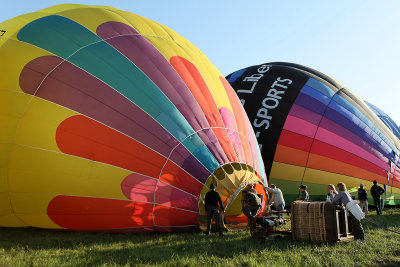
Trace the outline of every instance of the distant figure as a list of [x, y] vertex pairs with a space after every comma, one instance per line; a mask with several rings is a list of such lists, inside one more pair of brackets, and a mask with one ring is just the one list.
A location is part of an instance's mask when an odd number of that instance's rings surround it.
[[222, 229], [220, 224], [220, 220], [218, 204], [219, 203], [222, 210], [224, 213], [224, 207], [220, 196], [218, 192], [215, 191], [215, 185], [211, 183], [210, 187], [210, 191], [206, 193], [205, 198], [205, 209], [207, 213], [207, 229], [205, 233], [205, 234], [209, 235], [211, 226], [212, 218], [213, 217], [214, 217], [219, 232], [219, 236], [223, 236]]
[[[338, 193], [332, 201], [332, 204], [343, 204], [344, 206], [351, 201], [353, 201], [350, 194], [348, 192], [345, 184], [343, 183], [339, 183], [337, 184], [339, 192]], [[362, 226], [360, 220], [359, 220], [350, 212], [351, 219], [353, 226], [353, 230], [354, 238], [356, 239], [365, 240], [365, 234]]]
[[[268, 206], [274, 205], [277, 211], [284, 211], [285, 203], [282, 191], [273, 184], [272, 183], [269, 187], [265, 187], [265, 190], [273, 194], [269, 201]], [[278, 215], [281, 218], [283, 218], [283, 213]]]
[[246, 216], [248, 219], [248, 225], [250, 225], [254, 218], [257, 214], [262, 205], [262, 201], [260, 197], [258, 196], [257, 192], [254, 188], [250, 188], [250, 189], [246, 191], [246, 190], [242, 191], [242, 211]]
[[362, 184], [361, 182], [360, 187], [358, 190], [358, 200], [360, 201], [359, 205], [361, 209], [362, 209], [366, 216], [367, 214], [368, 216], [368, 194], [365, 188], [363, 182]]
[[374, 180], [373, 183], [373, 185], [370, 190], [371, 192], [371, 194], [374, 200], [375, 210], [376, 208], [377, 215], [381, 215], [382, 214], [381, 201], [381, 197], [380, 197], [385, 191], [383, 188], [378, 185], [376, 180]]
[[327, 197], [326, 200], [328, 202], [332, 202], [332, 201], [338, 193], [336, 190], [334, 185], [333, 184], [329, 184], [327, 189], [328, 191]]
[[297, 199], [297, 200], [308, 201], [309, 199], [309, 195], [307, 191], [307, 185], [300, 185], [299, 190], [300, 190], [300, 194], [298, 198]]

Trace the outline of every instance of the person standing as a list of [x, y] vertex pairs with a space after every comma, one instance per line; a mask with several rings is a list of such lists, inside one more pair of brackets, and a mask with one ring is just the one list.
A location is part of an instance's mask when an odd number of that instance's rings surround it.
[[220, 196], [218, 192], [215, 191], [215, 185], [211, 183], [210, 187], [210, 191], [206, 193], [205, 198], [205, 208], [207, 215], [207, 229], [205, 233], [205, 234], [209, 235], [211, 226], [212, 218], [213, 217], [214, 217], [219, 232], [219, 236], [223, 235], [221, 226], [220, 222], [220, 218], [218, 204], [218, 202], [220, 206], [223, 212], [224, 212], [224, 207]]
[[358, 200], [360, 201], [359, 205], [361, 209], [362, 209], [366, 216], [367, 214], [368, 216], [368, 194], [365, 188], [363, 182], [362, 184], [361, 182], [360, 187], [358, 190]]
[[376, 180], [373, 181], [373, 185], [371, 188], [371, 194], [374, 200], [375, 210], [376, 208], [377, 215], [381, 215], [382, 214], [381, 201], [381, 196], [385, 191], [383, 188], [378, 185]]
[[[343, 204], [344, 206], [351, 201], [353, 201], [351, 196], [348, 192], [345, 184], [343, 183], [338, 183], [337, 186], [339, 191], [338, 193], [332, 201], [332, 204]], [[365, 234], [362, 226], [360, 220], [358, 220], [350, 211], [351, 222], [352, 220], [354, 238], [356, 239], [365, 240]]]
[[[274, 205], [277, 211], [284, 211], [285, 203], [282, 191], [273, 184], [272, 183], [269, 187], [265, 187], [265, 190], [273, 194], [269, 201], [268, 206]], [[277, 215], [281, 218], [283, 218], [283, 214], [281, 214]]]
[[308, 201], [309, 199], [309, 195], [307, 191], [307, 185], [300, 185], [299, 190], [300, 190], [300, 194], [298, 198], [297, 199], [297, 200]]
[[327, 189], [328, 191], [327, 197], [326, 200], [328, 202], [332, 202], [332, 201], [338, 193], [336, 190], [334, 185], [333, 184], [329, 184]]

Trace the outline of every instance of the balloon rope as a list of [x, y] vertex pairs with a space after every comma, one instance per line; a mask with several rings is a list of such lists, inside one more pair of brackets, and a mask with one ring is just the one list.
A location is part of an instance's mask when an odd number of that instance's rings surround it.
[[376, 223], [368, 219], [364, 218], [364, 220], [365, 220], [372, 224], [385, 230], [390, 231], [392, 232], [400, 235], [400, 232], [395, 231], [387, 228]]

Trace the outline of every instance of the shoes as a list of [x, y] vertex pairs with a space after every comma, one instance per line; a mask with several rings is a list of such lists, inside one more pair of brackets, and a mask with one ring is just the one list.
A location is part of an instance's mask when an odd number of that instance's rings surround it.
[[205, 235], [209, 235], [211, 233], [209, 231], [205, 231], [204, 233]]
[[221, 231], [219, 234], [219, 237], [222, 237], [223, 235], [223, 233]]

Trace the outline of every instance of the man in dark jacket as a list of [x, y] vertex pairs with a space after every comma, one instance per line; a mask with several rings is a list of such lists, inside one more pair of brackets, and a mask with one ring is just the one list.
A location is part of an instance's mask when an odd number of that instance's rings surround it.
[[374, 200], [374, 204], [376, 209], [377, 215], [381, 215], [382, 214], [381, 207], [381, 197], [380, 197], [385, 191], [383, 188], [378, 185], [376, 180], [373, 181], [373, 185], [371, 188], [371, 194]]
[[215, 191], [215, 185], [211, 183], [210, 187], [210, 191], [206, 193], [205, 198], [205, 209], [207, 213], [207, 227], [206, 234], [209, 235], [211, 226], [212, 218], [213, 217], [214, 217], [219, 232], [219, 236], [223, 235], [221, 226], [219, 213], [218, 204], [219, 203], [222, 210], [224, 211], [224, 207], [220, 196], [218, 192]]
[[308, 201], [309, 201], [309, 195], [307, 191], [307, 185], [300, 185], [299, 190], [300, 190], [300, 194], [298, 198], [297, 199], [297, 200]]
[[360, 201], [359, 205], [362, 210], [365, 214], [366, 215], [368, 215], [368, 194], [365, 188], [363, 182], [362, 184], [361, 182], [360, 187], [358, 190], [358, 200]]

